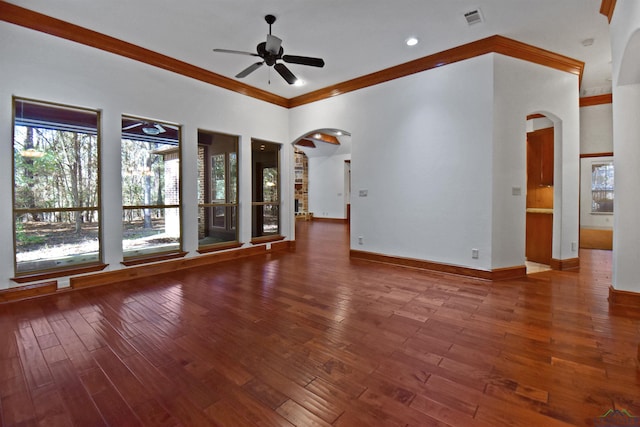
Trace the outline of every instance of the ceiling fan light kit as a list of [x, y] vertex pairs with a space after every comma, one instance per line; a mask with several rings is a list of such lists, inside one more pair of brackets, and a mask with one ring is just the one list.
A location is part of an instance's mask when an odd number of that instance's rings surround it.
[[265, 16], [265, 20], [269, 26], [269, 33], [265, 42], [259, 43], [256, 48], [256, 53], [226, 49], [212, 49], [216, 52], [238, 54], [257, 57], [261, 58], [261, 61], [253, 63], [235, 76], [237, 78], [243, 78], [249, 75], [264, 65], [274, 68], [289, 85], [297, 83], [298, 79], [283, 62], [288, 63], [323, 68], [325, 64], [323, 59], [304, 56], [292, 55], [285, 55], [281, 39], [271, 34], [271, 26], [277, 20], [274, 15], [269, 14]]
[[140, 122], [129, 125], [122, 128], [123, 131], [128, 131], [140, 127], [140, 129], [144, 134], [153, 136], [161, 134], [166, 132], [166, 129], [158, 123], [154, 122], [140, 121]]

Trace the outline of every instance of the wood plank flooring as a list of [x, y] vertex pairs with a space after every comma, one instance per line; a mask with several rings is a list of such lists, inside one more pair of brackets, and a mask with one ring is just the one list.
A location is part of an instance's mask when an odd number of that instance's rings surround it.
[[607, 299], [612, 264], [609, 251], [581, 251], [581, 272], [543, 272], [524, 280], [493, 283], [349, 259], [347, 226], [333, 223], [299, 221], [297, 251], [275, 253], [222, 264], [0, 306], [0, 425], [5, 426], [444, 426], [591, 426], [610, 408], [640, 415], [640, 372], [636, 355], [640, 336], [640, 312], [609, 307]]

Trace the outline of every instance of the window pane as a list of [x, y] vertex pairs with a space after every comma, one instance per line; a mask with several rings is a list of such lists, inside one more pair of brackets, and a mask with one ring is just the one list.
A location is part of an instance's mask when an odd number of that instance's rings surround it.
[[141, 256], [156, 253], [174, 251], [180, 250], [180, 235], [179, 208], [144, 209], [123, 209], [123, 227], [124, 231], [123, 248], [125, 257]]
[[257, 226], [259, 229], [257, 234], [252, 237], [255, 237], [273, 235], [279, 235], [279, 205], [266, 204], [268, 205], [263, 205], [253, 206], [253, 214], [255, 218], [260, 220]]
[[229, 203], [237, 203], [237, 199], [238, 175], [238, 171], [237, 152], [229, 152], [229, 171], [230, 169], [229, 178], [229, 197], [227, 201]]
[[202, 233], [199, 238], [199, 245], [202, 246], [225, 242], [229, 242], [237, 240], [236, 231], [236, 217], [237, 207], [209, 206], [211, 207], [203, 207], [200, 209], [202, 217], [210, 218], [212, 223], [206, 234]]
[[[40, 213], [38, 221], [30, 220], [30, 215], [17, 215], [15, 220], [16, 240], [16, 273], [23, 273], [67, 267], [71, 267], [100, 261], [99, 246], [99, 221], [97, 209], [87, 211], [60, 211]], [[77, 228], [78, 218], [81, 225]]]
[[198, 185], [199, 217], [198, 230], [200, 247], [220, 243], [237, 241], [237, 218], [238, 176], [237, 137], [222, 134], [198, 131]]
[[16, 274], [26, 273], [96, 262], [100, 260], [98, 188], [98, 112], [26, 100], [15, 99], [13, 144], [14, 158], [14, 196], [13, 205], [15, 217], [16, 255]]
[[592, 164], [592, 213], [613, 213], [614, 186], [614, 171], [612, 162], [608, 162], [606, 163]]
[[253, 204], [252, 215], [252, 237], [259, 237], [267, 235], [279, 235], [279, 155], [280, 145], [278, 144], [255, 140], [252, 143], [252, 169], [253, 173], [252, 184], [252, 200]]
[[269, 167], [263, 169], [263, 201], [267, 202], [271, 202], [278, 201], [278, 171], [277, 167]]
[[218, 154], [211, 157], [212, 169], [211, 175], [212, 179], [211, 185], [212, 187], [212, 199], [217, 202], [226, 202], [226, 169], [225, 154]]
[[151, 122], [131, 117], [123, 117], [121, 149], [123, 216], [123, 252], [125, 257], [140, 256], [161, 252], [177, 251], [181, 249], [180, 228], [180, 176], [179, 127], [167, 123]]

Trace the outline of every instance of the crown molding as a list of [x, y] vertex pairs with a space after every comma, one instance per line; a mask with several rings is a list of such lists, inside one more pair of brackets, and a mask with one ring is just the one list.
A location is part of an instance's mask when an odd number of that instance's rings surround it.
[[0, 0], [0, 20], [109, 52], [248, 96], [287, 108], [292, 108], [368, 87], [406, 76], [490, 53], [497, 53], [578, 75], [580, 81], [585, 66], [583, 62], [498, 35], [493, 36], [450, 49], [328, 87], [289, 99], [285, 98], [167, 56], [89, 29], [11, 4]]
[[582, 107], [592, 106], [606, 104], [612, 104], [612, 95], [610, 92], [609, 94], [605, 94], [587, 97], [580, 98], [579, 102], [579, 106]]
[[248, 85], [179, 60], [95, 31], [5, 2], [0, 0], [0, 20], [105, 51], [144, 63], [223, 88], [284, 107], [288, 104], [288, 99]]
[[289, 100], [289, 109], [299, 106], [382, 83], [395, 79], [490, 53], [497, 53], [567, 72], [577, 75], [581, 81], [584, 66], [583, 62], [498, 35], [476, 41], [386, 69], [296, 97]]
[[608, 22], [610, 23], [615, 9], [616, 4], [616, 0], [602, 0], [601, 6], [600, 9], [600, 13], [604, 15], [608, 18]]

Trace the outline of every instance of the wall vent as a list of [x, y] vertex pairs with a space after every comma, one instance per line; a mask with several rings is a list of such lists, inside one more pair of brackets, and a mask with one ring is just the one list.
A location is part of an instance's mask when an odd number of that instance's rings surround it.
[[468, 24], [468, 25], [472, 25], [483, 22], [483, 18], [480, 9], [476, 9], [465, 13], [464, 12], [464, 16]]

